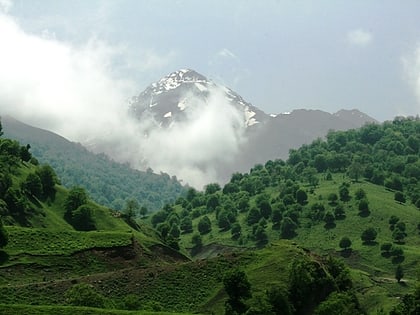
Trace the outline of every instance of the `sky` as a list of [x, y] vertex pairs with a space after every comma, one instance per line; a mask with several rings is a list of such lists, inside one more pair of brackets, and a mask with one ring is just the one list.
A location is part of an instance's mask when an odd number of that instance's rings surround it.
[[253, 104], [268, 113], [279, 113], [299, 108], [321, 109], [329, 112], [356, 108], [381, 121], [391, 119], [397, 115], [417, 115], [420, 111], [420, 2], [413, 0], [400, 1], [374, 0], [347, 1], [221, 0], [148, 0], [0, 0], [4, 18], [11, 18], [20, 30], [26, 34], [59, 43], [76, 51], [90, 49], [90, 54], [100, 54], [107, 64], [106, 74], [112, 76], [111, 80], [125, 81], [127, 93], [138, 94], [148, 85], [165, 75], [181, 68], [191, 68], [219, 83], [227, 85]]
[[[147, 160], [156, 172], [164, 171], [198, 187], [204, 183], [218, 180], [215, 174], [218, 159], [233, 156], [244, 139], [233, 127], [239, 118], [217, 94], [194, 123], [178, 126], [175, 130], [157, 131], [146, 140], [141, 137], [144, 128], [127, 116], [128, 100], [165, 75], [182, 68], [190, 68], [220, 84], [228, 86], [250, 103], [269, 114], [277, 114], [303, 108], [318, 109], [333, 113], [341, 109], [358, 109], [380, 121], [390, 120], [397, 116], [420, 115], [420, 2], [416, 0], [395, 1], [381, 0], [325, 1], [275, 0], [44, 0], [0, 0], [0, 115], [10, 115], [29, 124], [53, 131], [69, 139], [89, 146], [98, 143], [115, 159], [139, 167]], [[202, 150], [199, 155], [195, 149], [198, 144]]]

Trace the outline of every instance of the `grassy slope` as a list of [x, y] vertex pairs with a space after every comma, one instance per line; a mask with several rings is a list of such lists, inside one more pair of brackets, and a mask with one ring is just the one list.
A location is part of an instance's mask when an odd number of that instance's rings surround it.
[[[153, 312], [143, 311], [132, 311], [110, 310], [98, 309], [94, 308], [82, 307], [60, 306], [38, 306], [18, 305], [14, 305], [0, 304], [0, 313], [4, 315], [42, 315], [46, 314], [53, 315], [72, 315], [76, 314], [87, 315], [170, 315], [180, 315], [181, 313]], [[188, 315], [188, 313], [182, 313], [184, 315]]]
[[[413, 287], [419, 269], [420, 253], [420, 239], [416, 224], [420, 222], [420, 213], [411, 203], [403, 204], [397, 203], [394, 199], [394, 193], [380, 186], [364, 182], [351, 183], [350, 192], [352, 199], [344, 204], [347, 219], [335, 221], [336, 225], [333, 229], [326, 229], [323, 221], [314, 225], [310, 223], [308, 219], [301, 218], [297, 236], [292, 240], [321, 255], [328, 254], [341, 257], [352, 268], [352, 272], [362, 305], [372, 314], [376, 314], [376, 310], [382, 308], [388, 311], [397, 301], [397, 297], [409, 292]], [[394, 278], [397, 262], [381, 256], [380, 245], [386, 242], [392, 242], [392, 233], [389, 228], [388, 221], [391, 215], [397, 215], [406, 225], [407, 236], [404, 244], [393, 244], [404, 249], [404, 259], [401, 263], [405, 274], [403, 284], [397, 284]], [[230, 230], [222, 233], [218, 228], [214, 213], [208, 214], [212, 222], [212, 231], [203, 237], [203, 244], [216, 243], [239, 247], [253, 247], [256, 243], [246, 236], [251, 234], [251, 228], [246, 223], [246, 216], [239, 213], [238, 220], [242, 227], [242, 233], [245, 237], [245, 243], [240, 246], [237, 241], [232, 240]], [[321, 179], [319, 185], [315, 190], [314, 194], [309, 194], [308, 206], [315, 202], [322, 202], [327, 211], [334, 209], [328, 203], [328, 195], [333, 192], [338, 194], [338, 189], [342, 182], [350, 180], [341, 174], [336, 174], [331, 182]], [[354, 198], [354, 193], [359, 187], [365, 191], [369, 201], [370, 215], [365, 218], [358, 215], [357, 202]], [[372, 225], [378, 233], [375, 245], [364, 245], [360, 237], [363, 230]], [[352, 254], [348, 257], [343, 257], [341, 250], [338, 245], [340, 240], [344, 235], [352, 240]], [[273, 230], [270, 222], [266, 230], [270, 240], [276, 240], [280, 238], [279, 231]], [[192, 247], [191, 234], [181, 235], [181, 244], [186, 247]], [[278, 196], [278, 189], [270, 187], [264, 191], [273, 198]], [[200, 217], [193, 220], [194, 231], [196, 231]], [[250, 199], [251, 207], [255, 202], [254, 198]], [[279, 254], [278, 259], [282, 259]]]

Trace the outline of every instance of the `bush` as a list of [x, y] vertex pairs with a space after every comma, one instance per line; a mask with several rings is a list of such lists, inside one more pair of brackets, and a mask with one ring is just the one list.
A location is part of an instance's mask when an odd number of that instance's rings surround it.
[[71, 305], [78, 306], [85, 306], [90, 307], [105, 308], [105, 297], [104, 297], [96, 291], [92, 285], [82, 283], [75, 285], [66, 292], [67, 303]]
[[372, 227], [370, 227], [362, 232], [361, 238], [364, 243], [369, 243], [373, 242], [376, 238], [377, 237], [377, 233], [375, 229]]
[[340, 248], [345, 249], [346, 249], [350, 248], [352, 244], [351, 240], [347, 237], [343, 237], [340, 241], [339, 244]]
[[198, 230], [202, 235], [205, 234], [209, 233], [211, 230], [211, 223], [210, 219], [206, 216], [205, 216], [199, 221], [198, 226]]

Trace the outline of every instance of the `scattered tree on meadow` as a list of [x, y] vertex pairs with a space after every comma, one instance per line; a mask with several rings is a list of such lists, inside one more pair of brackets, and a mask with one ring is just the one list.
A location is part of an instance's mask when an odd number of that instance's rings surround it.
[[364, 198], [360, 200], [358, 205], [359, 215], [364, 216], [365, 216], [369, 215], [370, 211], [369, 210], [369, 203], [367, 199], [365, 198]]
[[398, 265], [395, 272], [395, 279], [396, 279], [399, 284], [401, 280], [404, 276], [404, 272], [402, 267], [401, 264], [398, 264]]
[[211, 223], [210, 219], [206, 216], [205, 216], [201, 218], [198, 224], [198, 230], [202, 236], [203, 235], [209, 233], [211, 230]]
[[342, 237], [339, 243], [340, 248], [344, 249], [345, 250], [351, 249], [350, 248], [352, 244], [351, 240], [347, 237]]
[[341, 201], [346, 202], [350, 200], [350, 193], [348, 187], [345, 185], [341, 185], [339, 189], [339, 193], [340, 199]]
[[377, 235], [377, 231], [372, 227], [370, 227], [368, 228], [362, 232], [361, 237], [362, 241], [367, 244], [372, 242], [376, 239]]
[[192, 237], [191, 241], [193, 245], [194, 248], [198, 249], [202, 247], [202, 238], [200, 234], [194, 234]]
[[296, 200], [299, 204], [304, 205], [307, 203], [307, 199], [308, 199], [307, 193], [302, 189], [300, 189], [296, 191]]
[[406, 199], [404, 195], [401, 191], [396, 191], [394, 195], [394, 200], [400, 203], [405, 203], [406, 201]]

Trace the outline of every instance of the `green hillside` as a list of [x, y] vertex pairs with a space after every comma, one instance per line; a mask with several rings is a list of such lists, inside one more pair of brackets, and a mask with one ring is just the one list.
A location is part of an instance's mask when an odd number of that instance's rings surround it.
[[176, 178], [163, 173], [159, 175], [152, 172], [144, 172], [132, 169], [127, 165], [114, 162], [103, 154], [93, 154], [80, 144], [71, 142], [66, 139], [51, 132], [24, 124], [6, 115], [2, 120], [5, 136], [25, 144], [30, 144], [32, 154], [42, 163], [46, 163], [52, 166], [65, 187], [82, 186], [88, 191], [91, 198], [102, 205], [118, 210], [122, 210], [127, 200], [134, 199], [151, 211], [161, 208], [165, 203], [172, 202], [185, 190]]
[[420, 185], [420, 121], [409, 117], [345, 132], [331, 132], [325, 141], [319, 140], [292, 151], [287, 161], [269, 161], [263, 165], [256, 165], [249, 173], [232, 175], [231, 181], [223, 187], [214, 183], [208, 184], [202, 192], [190, 189], [173, 204], [167, 204], [158, 212], [137, 222], [127, 211], [122, 214], [92, 202], [84, 189], [79, 187], [68, 190], [58, 185], [57, 177], [51, 167], [36, 165], [27, 147], [7, 139], [0, 138], [0, 210], [4, 225], [0, 229], [0, 312], [6, 314], [54, 314], [59, 313], [102, 314], [144, 314], [166, 312], [213, 314], [289, 314], [293, 315], [350, 314], [415, 314], [419, 299], [418, 278], [420, 255]]
[[[341, 258], [352, 268], [362, 305], [371, 315], [383, 308], [387, 313], [397, 303], [397, 299], [414, 288], [419, 269], [420, 253], [419, 249], [420, 205], [420, 122], [418, 118], [398, 119], [379, 125], [367, 125], [361, 129], [344, 132], [330, 132], [326, 141], [318, 140], [297, 150], [292, 150], [287, 161], [269, 161], [264, 165], [257, 165], [247, 174], [233, 174], [231, 181], [222, 188], [217, 184], [209, 184], [203, 192], [190, 189], [185, 198], [179, 198], [175, 204], [168, 205], [151, 217], [150, 222], [159, 231], [169, 246], [188, 250], [193, 257], [203, 258], [217, 255], [217, 251], [208, 250], [208, 244], [222, 244], [239, 248], [262, 247], [277, 239], [291, 239], [307, 249], [320, 255], [330, 255]], [[396, 269], [402, 267], [404, 273], [402, 284], [395, 280]], [[350, 240], [349, 244], [339, 244], [343, 238]]]

